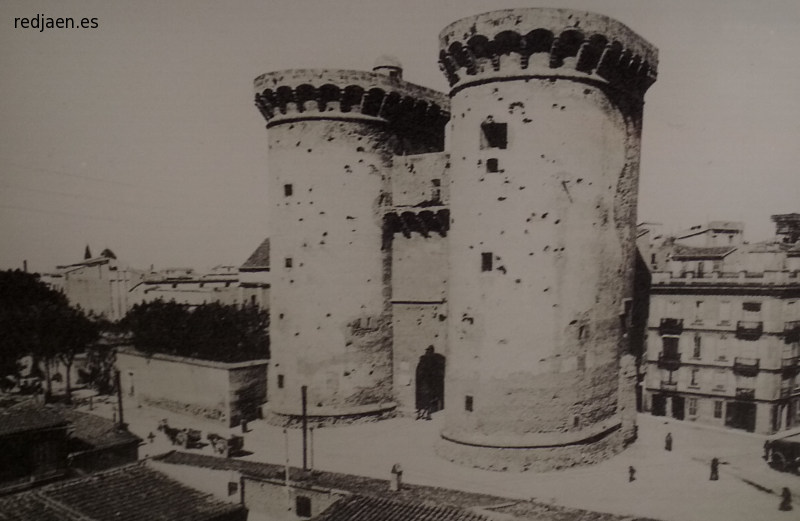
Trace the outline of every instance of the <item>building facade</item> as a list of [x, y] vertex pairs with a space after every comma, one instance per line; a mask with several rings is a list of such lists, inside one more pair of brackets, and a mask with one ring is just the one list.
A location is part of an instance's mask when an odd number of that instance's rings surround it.
[[[622, 24], [601, 15], [560, 9], [519, 9], [487, 13], [455, 22], [440, 34], [439, 62], [451, 86], [450, 96], [406, 82], [396, 60], [380, 59], [373, 71], [295, 70], [267, 73], [255, 79], [256, 105], [268, 123], [271, 243], [273, 253], [270, 412], [296, 418], [301, 412], [301, 388], [308, 391], [308, 414], [318, 418], [335, 418], [445, 406], [445, 422], [438, 451], [450, 460], [494, 469], [560, 467], [596, 461], [620, 450], [634, 435], [634, 372], [629, 343], [636, 237], [635, 220], [644, 93], [656, 79], [657, 50]], [[427, 352], [444, 358], [445, 371], [420, 371]]]
[[670, 257], [665, 270], [653, 272], [648, 329], [644, 407], [653, 414], [767, 434], [771, 434], [800, 425], [800, 380], [797, 376], [800, 351], [800, 246], [779, 229], [779, 239], [755, 244], [745, 244], [732, 240], [725, 246], [713, 245], [719, 237], [707, 234], [708, 245], [688, 246], [678, 241], [667, 243], [666, 248]]

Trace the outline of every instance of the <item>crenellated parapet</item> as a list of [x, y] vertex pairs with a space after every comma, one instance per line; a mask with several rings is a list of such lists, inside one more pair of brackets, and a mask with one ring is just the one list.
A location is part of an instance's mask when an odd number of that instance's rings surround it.
[[657, 49], [620, 22], [596, 13], [562, 9], [531, 8], [495, 11], [462, 19], [446, 27], [440, 34], [440, 65], [454, 92], [470, 84], [530, 77], [559, 77], [580, 78], [606, 84], [640, 98], [656, 80], [658, 59]]
[[401, 130], [424, 132], [442, 132], [449, 118], [449, 98], [443, 93], [410, 83], [399, 78], [376, 72], [341, 70], [321, 70], [297, 69], [267, 73], [255, 78], [255, 104], [267, 121], [269, 127], [287, 120], [304, 119], [355, 119], [389, 123]]

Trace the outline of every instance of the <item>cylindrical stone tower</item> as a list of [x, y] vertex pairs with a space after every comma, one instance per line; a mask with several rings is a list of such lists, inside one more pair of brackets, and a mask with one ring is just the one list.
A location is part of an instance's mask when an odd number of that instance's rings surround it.
[[451, 84], [451, 205], [448, 356], [445, 421], [437, 451], [444, 457], [464, 464], [497, 470], [558, 468], [597, 461], [619, 451], [634, 434], [633, 411], [623, 411], [634, 388], [621, 384], [620, 359], [627, 352], [626, 328], [631, 300], [643, 95], [656, 78], [657, 50], [621, 23], [597, 14], [558, 9], [514, 9], [481, 14], [452, 23], [440, 34], [440, 63]]
[[269, 224], [271, 247], [271, 363], [268, 381], [269, 411], [294, 418], [301, 414], [301, 387], [307, 386], [309, 416], [329, 418], [376, 414], [392, 409], [391, 252], [384, 231], [384, 209], [391, 205], [389, 173], [393, 154], [442, 150], [447, 101], [443, 94], [402, 81], [398, 63], [390, 63], [389, 73], [333, 70], [291, 70], [264, 74], [255, 79], [256, 104], [268, 123]]

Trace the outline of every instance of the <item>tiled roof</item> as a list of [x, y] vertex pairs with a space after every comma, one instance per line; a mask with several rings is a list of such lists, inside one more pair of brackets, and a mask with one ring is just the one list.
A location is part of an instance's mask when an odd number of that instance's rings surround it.
[[54, 428], [67, 425], [67, 421], [58, 411], [41, 406], [26, 403], [13, 406], [8, 408], [0, 409], [0, 436], [15, 434], [44, 429]]
[[233, 519], [245, 520], [245, 510], [241, 505], [226, 503], [206, 494], [187, 487], [154, 470], [139, 464], [135, 464], [81, 478], [49, 485], [38, 490], [0, 498], [0, 521], [87, 521], [91, 520], [102, 521], [213, 521]]
[[266, 238], [250, 256], [240, 268], [245, 271], [249, 270], [264, 269], [269, 269], [270, 265], [270, 239]]
[[443, 506], [432, 506], [417, 502], [397, 501], [384, 498], [354, 495], [346, 497], [335, 503], [315, 519], [322, 521], [487, 521], [487, 517], [463, 509]]
[[103, 448], [121, 445], [136, 444], [142, 441], [139, 437], [133, 434], [128, 431], [119, 429], [115, 423], [110, 420], [91, 414], [81, 412], [70, 409], [64, 409], [62, 412], [65, 418], [71, 422], [72, 432], [72, 436], [80, 441], [94, 448]]
[[84, 517], [74, 514], [67, 510], [54, 505], [39, 493], [35, 492], [25, 492], [4, 497], [0, 497], [0, 521], [86, 521]]
[[678, 260], [693, 259], [719, 259], [723, 258], [732, 252], [736, 250], [736, 247], [729, 246], [709, 247], [697, 247], [675, 244], [673, 248], [671, 258]]

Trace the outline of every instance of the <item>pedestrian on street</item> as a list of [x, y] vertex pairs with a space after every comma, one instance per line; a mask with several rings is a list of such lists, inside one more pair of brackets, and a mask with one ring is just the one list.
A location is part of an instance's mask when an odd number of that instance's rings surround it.
[[631, 466], [630, 465], [628, 469], [629, 477], [629, 482], [631, 482], [635, 481], [636, 477], [635, 478], [636, 471], [635, 467]]
[[665, 450], [668, 451], [672, 451], [672, 445], [673, 441], [671, 433], [668, 433], [665, 438]]
[[718, 472], [719, 462], [718, 458], [714, 457], [711, 461], [711, 466], [710, 481], [714, 481], [718, 480]]
[[791, 502], [792, 496], [791, 492], [788, 487], [783, 487], [782, 494], [782, 500], [779, 507], [779, 511], [789, 511], [793, 510]]

